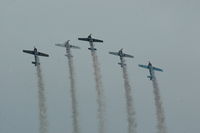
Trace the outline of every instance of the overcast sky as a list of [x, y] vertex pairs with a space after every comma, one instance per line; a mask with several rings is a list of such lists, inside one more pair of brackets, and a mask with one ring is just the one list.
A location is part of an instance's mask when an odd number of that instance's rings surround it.
[[127, 133], [126, 108], [121, 68], [118, 64], [119, 58], [108, 54], [109, 51], [117, 51], [121, 48], [124, 48], [124, 52], [134, 55], [135, 59], [127, 59], [128, 70], [132, 88], [132, 93], [136, 110], [137, 123], [138, 125], [137, 129], [138, 133], [156, 133], [156, 122], [153, 90], [151, 82], [146, 77], [149, 72], [138, 67], [138, 64], [147, 64], [149, 60], [154, 65], [165, 70], [163, 73], [156, 73], [161, 92], [166, 118], [166, 122], [169, 133], [198, 133], [200, 130], [200, 114], [199, 98], [200, 90], [199, 86], [200, 76], [200, 64], [199, 60], [200, 56], [199, 49], [200, 51], [200, 1], [196, 0], [100, 0], [7, 0], [0, 0], [0, 58], [1, 62], [0, 79], [0, 133], [38, 133], [39, 122], [38, 117], [38, 109], [36, 69], [31, 63], [34, 58], [30, 55], [21, 52], [24, 49], [31, 49], [35, 46], [41, 51], [50, 54], [50, 58], [40, 58], [46, 88], [49, 126], [49, 133], [70, 133], [72, 130], [71, 105], [68, 67], [64, 49], [55, 46], [54, 44], [63, 42], [70, 39], [72, 44], [80, 46], [82, 50], [73, 50], [76, 78], [80, 118], [81, 133], [97, 133], [97, 124], [96, 111], [97, 109], [95, 88], [91, 57], [87, 42], [82, 42], [77, 40], [78, 37], [85, 37], [92, 33], [93, 37], [104, 40], [104, 44], [96, 44], [97, 52], [101, 66], [104, 87], [106, 98], [107, 109], [106, 116], [107, 121], [106, 128], [107, 133]]

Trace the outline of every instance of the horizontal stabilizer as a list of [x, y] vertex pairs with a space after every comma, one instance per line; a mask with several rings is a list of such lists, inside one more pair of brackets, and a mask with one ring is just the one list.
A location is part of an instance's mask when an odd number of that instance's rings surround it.
[[92, 51], [98, 50], [95, 48], [87, 48]]
[[148, 77], [151, 81], [152, 80], [152, 76], [147, 76], [147, 79]]
[[117, 63], [122, 66], [120, 67], [126, 66], [126, 64], [118, 62], [120, 63]]
[[39, 63], [33, 62], [31, 63], [35, 65], [36, 66], [41, 64]]
[[74, 57], [72, 55], [68, 54], [64, 55], [68, 57]]

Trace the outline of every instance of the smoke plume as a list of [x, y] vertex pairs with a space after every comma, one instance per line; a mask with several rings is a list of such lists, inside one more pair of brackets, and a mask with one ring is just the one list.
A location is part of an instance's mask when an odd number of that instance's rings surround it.
[[98, 112], [99, 128], [99, 133], [105, 133], [105, 108], [104, 95], [102, 81], [100, 72], [100, 68], [99, 65], [100, 67], [98, 60], [98, 58], [95, 51], [91, 51], [92, 58], [93, 62], [94, 73], [96, 85], [97, 96]]
[[37, 65], [36, 69], [37, 69], [38, 86], [39, 104], [39, 115], [40, 125], [39, 129], [40, 133], [48, 133], [48, 128], [47, 113], [47, 108], [46, 104], [45, 89], [43, 80], [42, 71], [40, 65]]
[[165, 116], [163, 107], [161, 98], [160, 94], [160, 90], [158, 85], [157, 80], [154, 73], [153, 72], [154, 78], [152, 79], [153, 89], [154, 97], [156, 109], [156, 113], [157, 121], [158, 122], [157, 125], [158, 133], [167, 133], [166, 128], [165, 120]]
[[124, 83], [125, 90], [125, 94], [127, 106], [128, 125], [128, 133], [136, 133], [136, 127], [137, 127], [135, 115], [136, 115], [135, 110], [133, 104], [133, 99], [131, 93], [131, 87], [129, 81], [127, 70], [125, 63], [125, 60], [122, 58], [121, 60], [123, 73]]
[[68, 50], [67, 51], [68, 62], [70, 77], [69, 75], [70, 80], [70, 84], [71, 90], [70, 89], [71, 94], [72, 110], [73, 128], [73, 133], [79, 133], [80, 131], [78, 115], [80, 114], [78, 114], [77, 105], [78, 107], [77, 103], [76, 94], [75, 79], [74, 69], [73, 62], [73, 57], [72, 57], [70, 49]]

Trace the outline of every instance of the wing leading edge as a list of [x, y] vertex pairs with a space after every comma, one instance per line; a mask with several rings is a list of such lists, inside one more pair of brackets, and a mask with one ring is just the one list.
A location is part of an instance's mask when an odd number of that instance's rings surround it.
[[99, 42], [103, 43], [103, 40], [96, 39], [92, 39], [94, 43], [95, 42]]
[[78, 38], [78, 40], [84, 41], [88, 41], [91, 42], [89, 41], [94, 42], [98, 42], [103, 43], [103, 40], [96, 39], [92, 38], [93, 39], [87, 38]]
[[110, 52], [108, 53], [114, 55], [119, 56], [118, 52]]
[[163, 72], [163, 70], [159, 68], [153, 67], [153, 71], [154, 70], [158, 71]]
[[126, 54], [124, 54], [124, 57], [134, 58], [134, 56]]
[[148, 69], [150, 68], [146, 65], [142, 65], [140, 64], [137, 66], [147, 69]]
[[38, 56], [50, 57], [49, 56], [49, 55], [44, 53], [38, 52]]
[[55, 44], [56, 46], [65, 47], [65, 45], [63, 44]]
[[76, 49], [80, 49], [80, 47], [72, 45], [70, 45], [70, 47]]
[[90, 41], [89, 40], [88, 38], [78, 38], [78, 40], [86, 41]]
[[34, 51], [27, 50], [23, 50], [24, 53], [33, 54], [34, 56]]

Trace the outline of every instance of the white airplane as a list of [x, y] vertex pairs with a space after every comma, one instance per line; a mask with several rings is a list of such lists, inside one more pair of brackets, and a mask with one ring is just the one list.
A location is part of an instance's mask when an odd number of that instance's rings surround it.
[[163, 72], [163, 70], [159, 68], [152, 66], [151, 62], [150, 61], [148, 65], [140, 65], [140, 64], [137, 66], [144, 68], [149, 69], [150, 76], [147, 76], [147, 79], [148, 77], [151, 81], [154, 77], [154, 70], [157, 71]]
[[99, 39], [92, 38], [92, 34], [91, 34], [86, 38], [78, 38], [78, 40], [84, 41], [88, 41], [90, 44], [90, 48], [87, 48], [92, 51], [94, 51], [98, 49], [94, 48], [94, 46], [93, 42], [96, 42], [103, 43], [103, 40], [99, 40]]
[[123, 53], [123, 49], [121, 49], [117, 52], [109, 52], [109, 54], [115, 55], [120, 57], [121, 62], [117, 63], [120, 65], [121, 65], [122, 68], [124, 66], [127, 65], [122, 62], [123, 57], [134, 58], [134, 56], [127, 54]]
[[35, 48], [35, 46], [33, 51], [29, 50], [23, 50], [23, 52], [34, 55], [35, 59], [36, 60], [31, 63], [35, 65], [35, 66], [40, 65], [39, 59], [38, 56], [50, 57], [48, 56], [50, 55], [43, 53], [39, 52], [38, 53], [37, 48]]
[[[70, 40], [66, 41], [65, 43], [61, 44], [55, 44], [56, 46], [65, 47], [67, 52], [68, 54], [70, 50], [72, 48], [76, 49], [80, 49], [80, 47], [72, 45], [68, 42], [70, 42]], [[72, 58], [72, 55], [67, 54], [66, 56], [71, 56]]]

